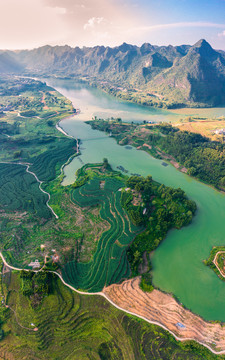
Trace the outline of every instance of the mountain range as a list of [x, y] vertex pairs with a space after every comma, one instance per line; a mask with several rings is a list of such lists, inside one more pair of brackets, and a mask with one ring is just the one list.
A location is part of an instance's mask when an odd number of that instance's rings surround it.
[[188, 45], [174, 46], [156, 46], [146, 43], [139, 47], [125, 43], [114, 48], [101, 46], [87, 47], [53, 46], [48, 45], [31, 50], [11, 51], [0, 51], [0, 73], [9, 73], [40, 76], [53, 76], [79, 78], [86, 81], [124, 99], [144, 104], [171, 108], [185, 106], [216, 106], [225, 103], [225, 52], [220, 50], [214, 50], [206, 40], [201, 40], [192, 46]]

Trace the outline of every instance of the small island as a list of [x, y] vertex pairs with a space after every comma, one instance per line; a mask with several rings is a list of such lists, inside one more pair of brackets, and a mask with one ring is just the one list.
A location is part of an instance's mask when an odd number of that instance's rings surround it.
[[225, 281], [225, 246], [217, 246], [212, 248], [209, 258], [206, 260], [204, 260], [205, 265], [209, 266], [218, 276], [221, 280]]

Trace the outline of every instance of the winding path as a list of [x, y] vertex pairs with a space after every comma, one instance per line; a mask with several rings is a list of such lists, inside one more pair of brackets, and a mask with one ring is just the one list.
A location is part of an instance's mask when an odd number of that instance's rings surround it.
[[5, 305], [5, 307], [10, 309], [14, 314], [17, 324], [22, 328], [29, 331], [38, 331], [38, 328], [37, 327], [29, 328], [22, 325], [18, 320], [17, 316], [16, 311], [9, 306], [10, 305]]
[[[57, 214], [55, 213], [53, 209], [49, 204], [51, 197], [49, 193], [42, 189], [41, 184], [42, 186], [43, 181], [40, 181], [35, 173], [29, 170], [29, 168], [31, 164], [27, 163], [19, 162], [8, 162], [0, 161], [0, 163], [18, 165], [25, 166], [26, 168], [26, 172], [30, 174], [35, 177], [36, 181], [39, 183], [39, 187], [40, 191], [48, 196], [48, 200], [47, 200], [46, 204], [52, 213], [55, 217], [57, 219], [59, 218]], [[70, 138], [74, 138], [75, 137], [71, 136], [64, 131], [59, 125], [59, 121], [56, 125], [56, 129], [61, 132], [66, 136]], [[73, 156], [70, 156], [68, 160], [61, 166], [60, 174], [59, 177], [62, 174], [63, 170], [64, 167], [72, 160]], [[78, 139], [76, 139], [77, 145], [77, 149], [76, 154], [79, 154], [79, 144]]]
[[217, 259], [219, 254], [224, 253], [225, 255], [225, 251], [218, 251], [215, 256], [213, 262], [214, 264], [217, 268], [223, 278], [225, 278], [225, 276], [223, 272], [221, 270], [218, 265]]
[[[225, 354], [225, 328], [218, 324], [213, 324], [205, 321], [201, 318], [190, 311], [185, 309], [179, 304], [175, 300], [171, 295], [165, 294], [158, 290], [154, 290], [150, 293], [146, 293], [141, 290], [139, 286], [140, 280], [139, 278], [130, 279], [125, 281], [121, 284], [113, 284], [103, 289], [103, 291], [95, 293], [89, 293], [78, 290], [64, 281], [61, 275], [55, 271], [48, 271], [58, 276], [64, 285], [81, 295], [96, 296], [102, 296], [115, 307], [120, 310], [131, 315], [136, 316], [152, 324], [159, 326], [173, 335], [177, 341], [189, 341], [193, 340], [209, 349], [213, 354]], [[24, 270], [28, 271], [30, 270], [15, 267], [8, 264], [0, 251], [0, 256], [5, 266], [13, 270], [20, 271]], [[180, 322], [185, 325], [185, 330], [180, 329], [176, 324]], [[34, 270], [35, 273], [43, 270]]]
[[36, 181], [39, 183], [39, 187], [40, 191], [48, 196], [48, 200], [47, 200], [46, 204], [52, 213], [55, 217], [57, 219], [59, 218], [58, 215], [57, 215], [49, 204], [51, 197], [49, 193], [42, 189], [41, 184], [42, 186], [43, 181], [40, 181], [35, 173], [30, 171], [29, 168], [31, 164], [19, 162], [15, 163], [16, 162], [8, 162], [0, 161], [0, 163], [16, 165], [25, 166], [26, 168], [26, 172], [30, 174], [35, 177]]
[[[158, 290], [154, 290], [150, 293], [145, 293], [139, 288], [140, 278], [130, 279], [125, 281], [121, 284], [113, 284], [103, 289], [103, 291], [95, 293], [89, 293], [78, 290], [64, 281], [61, 275], [55, 271], [48, 271], [58, 276], [64, 285], [81, 295], [96, 296], [101, 296], [118, 309], [124, 312], [138, 317], [152, 324], [157, 325], [169, 332], [174, 336], [176, 340], [183, 341], [193, 340], [207, 348], [215, 354], [225, 354], [225, 328], [219, 324], [213, 324], [205, 321], [201, 318], [190, 311], [183, 308], [173, 297]], [[48, 195], [48, 200], [46, 204], [57, 220], [58, 216], [54, 211], [49, 204], [50, 198], [50, 194], [43, 190], [41, 186], [43, 182], [39, 180], [35, 173], [31, 172], [29, 169], [30, 164], [20, 162], [20, 163], [5, 162], [5, 163], [26, 166], [26, 171], [35, 177], [39, 185], [40, 190], [44, 193]], [[8, 264], [0, 251], [0, 256], [5, 266], [13, 270], [20, 271], [24, 270], [28, 271], [30, 270], [15, 267]], [[56, 128], [66, 136], [71, 137], [57, 123]], [[179, 323], [184, 325], [183, 329], [179, 327]], [[76, 151], [79, 152], [79, 144]], [[36, 272], [43, 270], [34, 270]], [[64, 164], [61, 169], [63, 171]]]

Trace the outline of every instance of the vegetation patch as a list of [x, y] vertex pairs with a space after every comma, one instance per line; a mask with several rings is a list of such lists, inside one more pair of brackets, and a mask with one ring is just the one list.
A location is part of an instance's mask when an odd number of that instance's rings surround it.
[[62, 165], [75, 153], [76, 145], [76, 140], [72, 140], [67, 138], [61, 139], [54, 139], [52, 142], [48, 141], [51, 145], [49, 149], [39, 155], [33, 160], [33, 164], [30, 166], [30, 170], [36, 174], [41, 181], [49, 181], [53, 180], [56, 176], [60, 174]]
[[[129, 265], [127, 260], [126, 251], [129, 245], [140, 230], [140, 228], [132, 224], [127, 214], [123, 209], [120, 202], [121, 194], [120, 190], [124, 185], [123, 181], [113, 178], [101, 178], [95, 177], [82, 186], [76, 189], [72, 193], [72, 198], [79, 206], [87, 208], [94, 207], [101, 204], [100, 216], [110, 224], [110, 229], [104, 232], [98, 242], [97, 249], [92, 261], [87, 263], [79, 263], [75, 261], [66, 264], [63, 270], [64, 279], [77, 288], [84, 289], [93, 292], [101, 291], [103, 287], [119, 281], [129, 276], [130, 272]], [[104, 188], [99, 186], [104, 180]]]
[[21, 165], [9, 164], [0, 163], [0, 206], [2, 210], [9, 211], [27, 211], [36, 215], [41, 218], [48, 219], [52, 217], [52, 213], [46, 204], [48, 198], [47, 194], [45, 194], [39, 189], [39, 185], [34, 176], [26, 172], [26, 167]]
[[[146, 151], [156, 158], [164, 159], [171, 162], [177, 168], [184, 172], [218, 188], [224, 190], [225, 184], [225, 146], [223, 142], [217, 141], [213, 141], [206, 137], [200, 134], [187, 131], [182, 131], [177, 128], [165, 123], [157, 125], [149, 124], [144, 124], [140, 125], [134, 124], [121, 124], [115, 119], [107, 121], [100, 119], [96, 119], [93, 121], [88, 122], [92, 127], [101, 131], [106, 131], [116, 138], [117, 142], [122, 145], [129, 144], [134, 146], [139, 149]], [[123, 125], [123, 131], [120, 130]]]
[[[128, 179], [126, 183], [131, 190], [124, 193], [123, 198], [123, 203], [133, 221], [143, 225], [145, 230], [138, 234], [127, 251], [129, 261], [131, 265], [132, 274], [137, 276], [140, 272], [140, 267], [143, 261], [144, 254], [148, 254], [156, 248], [165, 237], [169, 229], [174, 228], [180, 229], [181, 227], [189, 224], [196, 210], [196, 204], [191, 200], [187, 199], [186, 195], [180, 188], [176, 189], [159, 184], [153, 181], [150, 175], [146, 178], [138, 176], [133, 176]], [[132, 199], [137, 193], [141, 195], [142, 204], [135, 207], [132, 203]], [[151, 285], [151, 276], [145, 276], [142, 281], [142, 286], [146, 288], [147, 284]], [[151, 265], [148, 258], [149, 270], [151, 270]]]
[[[221, 280], [225, 281], [225, 246], [217, 246], [212, 248], [209, 258], [206, 260], [204, 260], [204, 264], [210, 267], [217, 275]], [[217, 266], [215, 264], [216, 262]], [[217, 267], [218, 265], [218, 269]]]
[[[148, 254], [155, 249], [164, 238], [168, 230], [173, 227], [179, 228], [185, 225], [189, 224], [196, 209], [195, 202], [188, 200], [182, 189], [173, 189], [152, 181], [151, 175], [146, 178], [136, 176], [128, 177], [112, 171], [106, 161], [102, 166], [87, 165], [79, 170], [77, 180], [72, 187], [72, 200], [88, 213], [92, 207], [100, 206], [100, 217], [109, 223], [110, 229], [104, 232], [98, 242], [96, 251], [92, 260], [86, 263], [74, 261], [70, 262], [63, 267], [63, 274], [65, 281], [77, 288], [94, 292], [100, 291], [105, 286], [119, 282], [130, 275], [135, 276], [141, 273], [140, 267], [143, 261], [144, 253]], [[151, 276], [146, 275], [143, 279], [143, 287], [151, 289]], [[146, 271], [152, 270], [148, 259]]]
[[182, 343], [177, 341], [167, 332], [161, 328], [134, 317], [128, 315], [114, 307], [102, 297], [82, 296], [65, 287], [58, 278], [54, 279], [51, 290], [36, 307], [31, 306], [32, 299], [22, 293], [22, 283], [19, 273], [4, 272], [4, 276], [0, 275], [1, 279], [1, 294], [6, 300], [7, 308], [0, 303], [0, 309], [5, 315], [1, 319], [1, 327], [4, 335], [0, 343], [0, 354], [1, 358], [30, 359], [38, 360], [53, 359], [64, 360], [75, 359], [128, 360], [132, 358], [140, 360], [155, 359], [174, 360], [206, 360], [223, 359], [224, 357], [215, 355], [205, 348], [193, 342]]
[[57, 276], [47, 271], [41, 270], [43, 271], [35, 272], [37, 273], [30, 271], [21, 271], [20, 274], [21, 284], [21, 288], [23, 295], [27, 296], [30, 298], [32, 307], [36, 307], [39, 306], [44, 297], [50, 294], [53, 286], [52, 281], [55, 276]]

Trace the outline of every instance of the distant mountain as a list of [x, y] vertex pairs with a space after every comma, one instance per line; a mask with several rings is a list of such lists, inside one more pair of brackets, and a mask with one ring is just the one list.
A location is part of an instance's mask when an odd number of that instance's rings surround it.
[[225, 103], [225, 55], [214, 50], [212, 48], [205, 40], [201, 40], [191, 47], [190, 47], [186, 55], [174, 61], [173, 66], [157, 75], [149, 82], [148, 86], [161, 94], [165, 95], [169, 98], [175, 99], [179, 102], [190, 103], [201, 103], [209, 105], [217, 105]]
[[1, 56], [10, 56], [12, 64], [8, 67], [20, 72], [22, 66], [27, 74], [67, 76], [83, 78], [89, 82], [125, 99], [149, 105], [154, 105], [166, 107], [189, 106], [211, 106], [225, 104], [225, 52], [214, 50], [205, 40], [201, 40], [192, 46], [187, 45], [175, 46], [156, 46], [146, 43], [140, 47], [124, 43], [119, 46], [113, 48], [101, 46], [79, 48], [79, 47], [72, 48], [68, 46], [45, 46], [30, 51], [26, 50], [15, 53], [11, 52], [0, 53], [0, 70], [1, 68]]
[[0, 54], [0, 73], [16, 73], [20, 72], [24, 69], [19, 60], [18, 62], [14, 57], [14, 54], [10, 54], [6, 51], [1, 51]]

